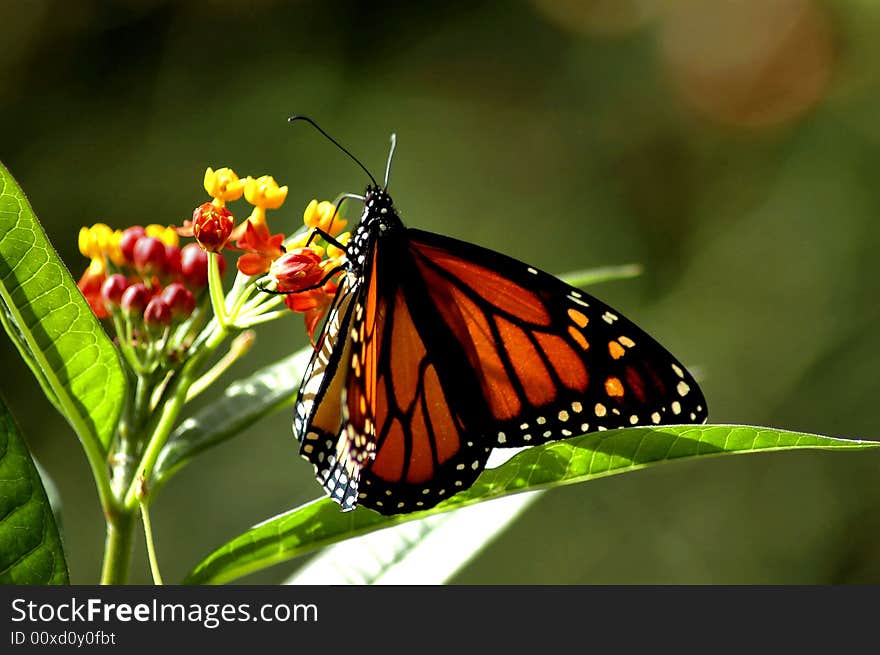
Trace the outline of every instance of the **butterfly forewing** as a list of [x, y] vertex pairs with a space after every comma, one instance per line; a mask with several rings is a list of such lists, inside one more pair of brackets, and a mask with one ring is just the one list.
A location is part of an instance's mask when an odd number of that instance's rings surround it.
[[493, 434], [485, 436], [501, 446], [525, 446], [596, 430], [639, 425], [704, 422], [708, 413], [703, 395], [685, 367], [641, 329], [607, 305], [556, 278], [516, 260], [478, 246], [418, 230], [409, 230], [411, 245], [431, 298], [448, 326], [467, 347], [469, 365], [479, 373], [487, 413], [491, 415]]

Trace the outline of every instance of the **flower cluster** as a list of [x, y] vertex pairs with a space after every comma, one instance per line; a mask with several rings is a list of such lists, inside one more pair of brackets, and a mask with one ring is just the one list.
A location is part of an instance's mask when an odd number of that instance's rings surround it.
[[[192, 235], [205, 250], [212, 252], [227, 250], [240, 251], [236, 265], [241, 274], [250, 278], [268, 274], [271, 291], [284, 295], [284, 302], [290, 310], [304, 314], [307, 332], [311, 338], [318, 324], [330, 305], [338, 287], [333, 278], [340, 269], [344, 251], [337, 246], [346, 244], [350, 234], [343, 232], [347, 222], [340, 217], [336, 206], [332, 202], [312, 200], [303, 213], [303, 223], [306, 229], [288, 240], [283, 233], [272, 234], [267, 221], [267, 210], [278, 210], [287, 198], [288, 186], [279, 186], [272, 176], [248, 177], [242, 180], [229, 168], [214, 170], [208, 167], [204, 180], [204, 188], [213, 200], [200, 205], [179, 232], [183, 235]], [[253, 208], [249, 216], [237, 226], [226, 204], [243, 196]], [[316, 228], [333, 239], [335, 244], [325, 242], [314, 233]]]
[[[208, 284], [208, 264], [206, 252], [194, 242], [180, 247], [178, 235], [174, 228], [155, 224], [129, 227], [124, 230], [113, 230], [105, 224], [100, 223], [80, 229], [79, 250], [92, 261], [77, 283], [96, 316], [110, 319], [116, 333], [116, 337], [133, 368], [138, 371], [159, 365], [159, 354], [167, 356], [188, 345], [189, 338], [169, 339], [171, 330], [190, 321]], [[155, 346], [159, 341], [164, 352], [157, 353]]]
[[[111, 319], [118, 340], [138, 371], [145, 366], [140, 347], [154, 351], [157, 341], [166, 359], [181, 355], [208, 319], [201, 308], [213, 307], [215, 319], [222, 325], [244, 328], [285, 313], [271, 310], [283, 303], [289, 310], [303, 314], [307, 331], [311, 338], [337, 290], [348, 233], [344, 231], [346, 223], [332, 202], [312, 200], [303, 213], [303, 229], [290, 238], [270, 230], [266, 212], [282, 208], [289, 190], [269, 175], [241, 178], [231, 168], [207, 169], [202, 185], [211, 199], [195, 208], [191, 219], [176, 227], [156, 225], [115, 230], [102, 223], [82, 228], [78, 239], [81, 253], [92, 260], [78, 284], [97, 317]], [[225, 265], [224, 253], [234, 255], [239, 276], [229, 295], [223, 293], [221, 279]], [[242, 198], [252, 206], [249, 216], [238, 224], [228, 205]], [[180, 237], [192, 237], [194, 241], [180, 247]]]

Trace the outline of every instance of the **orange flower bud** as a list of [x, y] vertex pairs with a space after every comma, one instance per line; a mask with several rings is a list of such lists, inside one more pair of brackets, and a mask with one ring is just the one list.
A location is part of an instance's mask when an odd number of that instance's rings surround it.
[[223, 248], [231, 235], [234, 225], [234, 219], [231, 213], [224, 207], [218, 207], [207, 201], [195, 209], [193, 213], [193, 234], [196, 240], [203, 249], [210, 252], [220, 252]]

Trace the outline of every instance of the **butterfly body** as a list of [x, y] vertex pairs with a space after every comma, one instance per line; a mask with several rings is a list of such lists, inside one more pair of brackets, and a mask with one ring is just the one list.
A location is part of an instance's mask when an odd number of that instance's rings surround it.
[[425, 509], [470, 486], [483, 469], [492, 448], [527, 446], [594, 431], [626, 426], [705, 422], [707, 405], [695, 381], [681, 364], [638, 327], [600, 301], [546, 273], [511, 258], [479, 246], [404, 226], [386, 190], [369, 186], [361, 219], [346, 249], [347, 268], [309, 366], [295, 406], [294, 431], [301, 444], [301, 454], [314, 465], [317, 478], [344, 510], [361, 504], [387, 514]]

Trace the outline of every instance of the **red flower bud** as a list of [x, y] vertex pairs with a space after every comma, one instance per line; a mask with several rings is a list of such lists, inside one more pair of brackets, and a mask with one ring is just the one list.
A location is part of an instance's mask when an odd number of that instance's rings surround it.
[[106, 279], [101, 288], [101, 294], [107, 307], [118, 307], [121, 303], [123, 295], [129, 285], [128, 280], [122, 274], [113, 274]]
[[230, 237], [234, 226], [234, 217], [225, 207], [218, 207], [207, 201], [194, 210], [192, 228], [194, 237], [201, 247], [207, 251], [214, 252], [220, 252]]
[[134, 247], [133, 253], [134, 263], [138, 271], [147, 275], [151, 275], [161, 273], [165, 265], [166, 259], [166, 251], [165, 244], [156, 238], [144, 236], [139, 238]]
[[197, 243], [189, 243], [181, 249], [181, 270], [184, 280], [189, 287], [194, 290], [200, 290], [206, 287], [208, 282], [207, 259], [207, 254]]
[[167, 245], [165, 246], [166, 252], [165, 267], [164, 271], [167, 278], [177, 278], [182, 274], [181, 259], [181, 251], [177, 246]]
[[171, 310], [173, 320], [182, 320], [189, 317], [192, 313], [195, 307], [195, 299], [192, 293], [180, 283], [172, 283], [162, 291], [160, 298], [167, 303]]
[[320, 266], [322, 259], [312, 248], [297, 248], [282, 255], [271, 263], [269, 274], [276, 282], [278, 291], [287, 292], [295, 292], [310, 288], [320, 283], [324, 275], [324, 271]]
[[[197, 292], [206, 287], [208, 283], [207, 254], [197, 243], [189, 243], [181, 249], [181, 271], [186, 285], [192, 290]], [[218, 266], [221, 276], [225, 273], [226, 267], [226, 263], [225, 259], [222, 255], [218, 255]]]
[[145, 229], [140, 226], [132, 226], [123, 231], [119, 242], [120, 249], [126, 261], [129, 263], [134, 263], [134, 249], [138, 240], [145, 235]]
[[120, 303], [123, 311], [129, 316], [140, 315], [143, 313], [150, 299], [150, 292], [144, 284], [138, 283], [128, 287], [122, 295]]
[[156, 296], [149, 301], [144, 312], [144, 321], [147, 326], [165, 326], [170, 325], [172, 318], [172, 311], [170, 305], [160, 296]]

